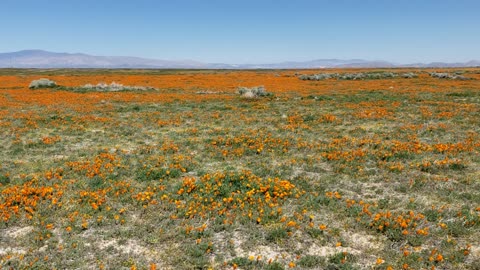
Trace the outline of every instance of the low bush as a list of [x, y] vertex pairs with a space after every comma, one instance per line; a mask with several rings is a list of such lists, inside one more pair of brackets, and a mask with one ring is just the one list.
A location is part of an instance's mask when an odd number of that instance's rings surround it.
[[129, 86], [114, 82], [113, 82], [109, 84], [103, 83], [99, 83], [95, 85], [89, 84], [76, 88], [75, 89], [75, 90], [80, 91], [93, 91], [108, 92], [129, 91], [143, 91], [156, 90], [156, 89], [151, 87], [137, 86]]
[[459, 80], [469, 80], [472, 78], [468, 78], [462, 75], [446, 73], [442, 73], [433, 72], [429, 73], [429, 75], [434, 78], [444, 79]]
[[343, 80], [366, 80], [387, 79], [399, 77], [406, 78], [414, 78], [418, 77], [417, 74], [411, 72], [409, 73], [401, 74], [390, 72], [360, 72], [358, 73], [346, 73], [342, 74], [336, 73], [322, 73], [310, 75], [298, 75], [299, 79], [304, 80], [311, 80], [316, 81], [332, 79]]
[[250, 87], [252, 88], [244, 87], [239, 87], [237, 92], [243, 97], [248, 98], [252, 98], [265, 97], [272, 96], [273, 94], [266, 91], [264, 87], [265, 86], [258, 86], [256, 87]]
[[408, 79], [413, 78], [417, 78], [418, 76], [417, 74], [412, 72], [407, 72], [409, 73], [405, 73], [401, 75], [403, 78], [407, 78]]
[[315, 80], [315, 81], [331, 79], [333, 78], [337, 79], [340, 75], [337, 73], [318, 73], [320, 74], [306, 75], [301, 75], [298, 77], [302, 80]]
[[42, 79], [35, 80], [30, 83], [29, 88], [32, 89], [51, 88], [57, 87], [57, 86], [56, 82], [45, 78], [40, 78]]

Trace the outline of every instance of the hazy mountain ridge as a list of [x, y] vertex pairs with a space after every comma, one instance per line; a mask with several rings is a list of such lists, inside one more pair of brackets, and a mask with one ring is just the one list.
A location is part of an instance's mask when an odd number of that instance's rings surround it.
[[276, 63], [258, 64], [238, 64], [240, 65], [217, 63], [205, 63], [188, 60], [177, 61], [152, 59], [127, 56], [96, 56], [79, 53], [59, 53], [40, 50], [25, 50], [17, 52], [0, 53], [0, 68], [169, 68], [202, 69], [268, 69], [305, 68], [361, 68], [402, 67], [471, 67], [480, 66], [480, 61], [473, 60], [468, 62], [450, 63], [441, 62], [423, 63], [416, 63], [400, 65], [385, 61], [373, 61], [358, 59], [343, 60], [341, 59], [320, 59], [300, 62], [296, 61], [292, 61]]
[[74, 54], [49, 52], [40, 50], [27, 50], [23, 51], [8, 53], [0, 53], [0, 67], [31, 68], [196, 68], [200, 68], [205, 64], [197, 62], [185, 60], [186, 61], [174, 61], [150, 59], [144, 58], [125, 56], [96, 56], [78, 53]]

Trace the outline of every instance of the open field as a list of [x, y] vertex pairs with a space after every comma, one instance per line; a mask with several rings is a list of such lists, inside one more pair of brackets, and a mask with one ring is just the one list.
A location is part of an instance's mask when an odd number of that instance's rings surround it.
[[[385, 269], [480, 269], [480, 68], [434, 70], [461, 74], [470, 80], [432, 78], [426, 69], [392, 69], [384, 71], [399, 73], [415, 72], [419, 77], [355, 80], [300, 80], [298, 74], [372, 72], [366, 69], [246, 71], [172, 70], [0, 70], [0, 267], [6, 269]], [[146, 91], [101, 92], [97, 91], [73, 91], [74, 87], [113, 81], [125, 85], [157, 88]], [[244, 98], [235, 93], [238, 87], [253, 87], [263, 85], [273, 96], [262, 98]], [[30, 90], [31, 80], [48, 77], [64, 88]]]

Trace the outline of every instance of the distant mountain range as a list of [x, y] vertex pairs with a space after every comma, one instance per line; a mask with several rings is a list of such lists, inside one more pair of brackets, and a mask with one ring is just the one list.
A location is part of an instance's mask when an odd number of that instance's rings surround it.
[[0, 68], [141, 68], [164, 69], [168, 68], [177, 69], [296, 69], [319, 68], [361, 68], [416, 67], [473, 67], [480, 66], [480, 61], [474, 61], [454, 63], [437, 62], [427, 63], [417, 63], [401, 65], [385, 61], [371, 61], [359, 59], [344, 60], [338, 59], [322, 59], [300, 62], [287, 62], [264, 64], [240, 64], [204, 63], [190, 60], [174, 61], [162, 60], [123, 56], [96, 56], [79, 53], [59, 53], [40, 50], [24, 50], [19, 52], [0, 53]]

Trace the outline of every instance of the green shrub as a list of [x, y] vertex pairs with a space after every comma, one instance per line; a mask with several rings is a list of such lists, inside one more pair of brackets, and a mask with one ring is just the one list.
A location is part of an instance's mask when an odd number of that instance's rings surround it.
[[5, 185], [9, 183], [10, 183], [10, 179], [8, 175], [4, 174], [0, 174], [0, 185]]
[[267, 233], [266, 238], [267, 241], [272, 242], [278, 242], [288, 237], [288, 233], [286, 229], [284, 228], [275, 228]]
[[320, 266], [325, 264], [325, 258], [323, 257], [312, 255], [308, 255], [303, 257], [298, 261], [298, 265], [305, 268], [317, 268]]

